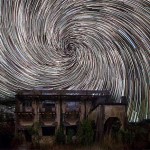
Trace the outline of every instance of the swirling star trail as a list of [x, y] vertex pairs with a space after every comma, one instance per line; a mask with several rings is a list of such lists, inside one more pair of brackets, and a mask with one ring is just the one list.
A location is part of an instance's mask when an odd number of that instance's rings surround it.
[[13, 96], [18, 89], [32, 89], [36, 87], [48, 87], [49, 89], [86, 90], [100, 90], [105, 89], [109, 90], [115, 99], [119, 101], [121, 96], [126, 96], [129, 102], [128, 111], [129, 120], [136, 121], [143, 119], [150, 118], [150, 62], [150, 0], [144, 0], [96, 0], [0, 0], [0, 18], [1, 16], [0, 25], [0, 84], [0, 97]]

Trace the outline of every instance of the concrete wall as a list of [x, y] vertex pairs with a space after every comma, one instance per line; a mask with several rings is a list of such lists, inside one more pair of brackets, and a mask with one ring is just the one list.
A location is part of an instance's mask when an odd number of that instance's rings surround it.
[[104, 110], [104, 115], [105, 113], [104, 118], [104, 125], [106, 121], [106, 120], [111, 117], [117, 117], [121, 122], [122, 126], [120, 127], [124, 128], [126, 119], [126, 107], [123, 105], [105, 105]]
[[[62, 123], [65, 123], [65, 121], [71, 125], [76, 125], [78, 121], [79, 122], [80, 122], [86, 117], [90, 118], [89, 119], [94, 121], [96, 126], [96, 139], [101, 139], [103, 135], [104, 127], [105, 122], [111, 117], [117, 117], [121, 121], [122, 127], [123, 128], [124, 128], [127, 116], [126, 111], [126, 105], [118, 105], [120, 104], [114, 105], [115, 104], [109, 105], [100, 105], [97, 107], [92, 111], [91, 112], [92, 105], [91, 101], [86, 100], [86, 101], [83, 100], [79, 102], [80, 108], [79, 114], [79, 118], [74, 119], [70, 120], [68, 118], [68, 121], [63, 118], [63, 114], [64, 116], [66, 112], [66, 107], [67, 101], [62, 100], [58, 100], [55, 104], [56, 112], [56, 116], [55, 120], [51, 120], [45, 121], [43, 125], [47, 126], [51, 126], [55, 125], [55, 126], [57, 130], [60, 125], [62, 120]], [[37, 100], [32, 100], [32, 108], [34, 115], [33, 119], [29, 121], [24, 120], [19, 118], [17, 113], [16, 116], [16, 131], [18, 126], [26, 127], [31, 125], [36, 122], [40, 122], [40, 111], [42, 108], [42, 102]], [[19, 110], [17, 111], [21, 111], [23, 106], [21, 101], [18, 101], [16, 107]]]
[[[25, 127], [30, 126], [34, 123], [36, 122], [40, 122], [40, 116], [41, 112], [40, 112], [42, 109], [42, 102], [37, 100], [31, 100], [32, 104], [31, 109], [34, 116], [32, 120], [28, 121], [25, 119], [21, 119], [18, 114], [17, 112], [16, 115], [16, 127], [19, 126]], [[65, 121], [60, 119], [62, 118], [61, 117], [65, 114], [66, 110], [66, 107], [67, 101], [59, 100], [58, 101], [57, 100], [55, 104], [56, 112], [56, 117], [54, 121], [50, 120], [47, 121], [43, 121], [43, 125], [47, 126], [51, 126], [55, 124], [56, 128], [57, 129], [60, 125], [61, 121]], [[78, 103], [80, 104], [79, 118], [78, 118], [75, 120], [70, 120], [70, 125], [76, 125], [77, 120], [78, 121], [82, 121], [83, 120], [85, 115], [84, 116], [85, 112], [85, 108], [87, 109], [86, 111], [88, 112], [90, 109], [90, 105], [88, 102], [86, 105], [88, 106], [84, 107], [85, 103], [83, 102]], [[17, 101], [17, 103], [16, 107], [18, 112], [20, 112], [20, 114], [25, 112], [26, 111], [22, 112], [23, 108], [23, 102], [21, 101]], [[27, 113], [29, 113], [28, 111]]]
[[88, 118], [91, 120], [95, 122], [96, 128], [96, 138], [97, 140], [101, 140], [103, 138], [104, 128], [105, 123], [110, 117], [114, 117], [118, 118], [121, 122], [121, 128], [124, 128], [125, 127], [126, 117], [126, 106], [124, 105], [99, 105], [99, 106], [94, 109], [94, 110], [89, 113]]

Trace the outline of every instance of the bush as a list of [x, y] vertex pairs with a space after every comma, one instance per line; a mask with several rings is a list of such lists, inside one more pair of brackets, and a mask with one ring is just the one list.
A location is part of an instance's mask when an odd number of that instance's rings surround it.
[[123, 146], [122, 142], [116, 142], [116, 138], [115, 140], [112, 136], [108, 135], [105, 135], [102, 143], [101, 144], [101, 148], [105, 150], [123, 150], [124, 148], [124, 144]]
[[69, 144], [73, 143], [72, 138], [74, 133], [73, 130], [69, 130], [68, 132], [67, 139], [67, 144]]
[[32, 137], [32, 142], [33, 146], [36, 146], [34, 147], [39, 146], [40, 138], [39, 132], [40, 126], [41, 125], [37, 122], [35, 122], [32, 126], [28, 128], [28, 130], [30, 134]]
[[11, 142], [14, 136], [14, 127], [10, 125], [6, 124], [8, 123], [2, 123], [4, 124], [0, 124], [0, 148], [5, 147], [10, 147], [11, 146]]
[[121, 141], [125, 144], [129, 144], [128, 145], [133, 143], [135, 136], [134, 132], [133, 132], [129, 130], [120, 130], [119, 134], [121, 137], [120, 136]]
[[13, 147], [17, 147], [17, 146], [22, 144], [23, 143], [25, 139], [22, 133], [17, 133], [12, 140], [11, 145]]
[[60, 127], [59, 128], [56, 133], [55, 138], [56, 136], [56, 143], [61, 144], [65, 144], [65, 136], [64, 131], [62, 126]]
[[92, 145], [93, 142], [94, 132], [92, 128], [92, 126], [91, 121], [86, 119], [87, 120], [83, 120], [83, 121], [79, 127], [77, 135], [77, 140], [78, 140], [80, 144], [85, 145]]

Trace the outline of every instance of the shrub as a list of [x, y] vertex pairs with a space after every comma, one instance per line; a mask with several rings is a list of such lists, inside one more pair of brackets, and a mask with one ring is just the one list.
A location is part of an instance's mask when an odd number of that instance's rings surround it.
[[124, 144], [123, 146], [122, 142], [116, 142], [116, 141], [113, 137], [109, 135], [105, 135], [102, 143], [101, 144], [101, 148], [105, 150], [123, 150], [124, 148]]
[[56, 139], [56, 143], [61, 144], [65, 144], [65, 136], [64, 131], [62, 126], [60, 126], [56, 133], [55, 137]]
[[1, 124], [0, 122], [0, 147], [10, 147], [11, 146], [11, 142], [14, 136], [14, 128], [10, 125], [9, 125], [6, 123]]
[[28, 130], [30, 134], [32, 137], [32, 142], [33, 146], [39, 146], [40, 138], [39, 132], [40, 126], [38, 122], [35, 122], [32, 126], [28, 128]]
[[13, 147], [17, 147], [17, 146], [22, 144], [23, 143], [25, 139], [22, 133], [19, 133], [15, 134], [15, 135], [11, 142], [11, 146]]
[[82, 120], [84, 121], [80, 124], [77, 135], [77, 140], [78, 140], [80, 144], [85, 145], [91, 145], [93, 143], [94, 131], [93, 132], [91, 121], [86, 119], [87, 120]]
[[74, 133], [73, 130], [69, 130], [68, 132], [67, 139], [67, 144], [71, 144], [73, 142], [72, 139]]
[[131, 145], [133, 142], [135, 138], [135, 133], [129, 130], [121, 130], [120, 129], [119, 136], [121, 140], [124, 144]]

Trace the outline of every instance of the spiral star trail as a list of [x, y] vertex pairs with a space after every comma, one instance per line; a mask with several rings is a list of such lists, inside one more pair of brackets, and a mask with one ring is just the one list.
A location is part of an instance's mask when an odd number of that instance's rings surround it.
[[18, 89], [32, 89], [36, 87], [47, 87], [51, 89], [84, 90], [101, 90], [106, 89], [110, 91], [115, 100], [119, 102], [121, 96], [127, 96], [128, 102], [128, 117], [130, 121], [138, 121], [144, 119], [150, 118], [150, 43], [150, 0], [144, 0], [96, 0], [0, 0], [0, 18], [1, 16], [0, 25], [0, 85], [0, 97], [13, 96]]

